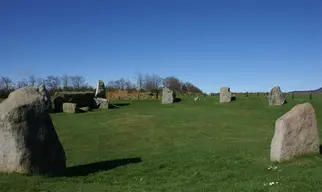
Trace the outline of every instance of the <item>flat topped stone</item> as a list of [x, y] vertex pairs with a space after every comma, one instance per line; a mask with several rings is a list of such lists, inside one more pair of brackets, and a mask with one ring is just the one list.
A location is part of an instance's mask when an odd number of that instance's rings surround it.
[[76, 113], [77, 111], [77, 104], [75, 103], [63, 103], [62, 108], [63, 108], [63, 112], [68, 113]]
[[303, 104], [299, 104], [295, 106], [289, 111], [278, 119], [275, 124], [275, 130], [274, 135], [272, 139], [271, 145], [270, 158], [271, 161], [278, 161], [278, 162], [290, 160], [298, 156], [304, 155], [312, 153], [318, 153], [320, 144], [319, 140], [319, 136], [317, 126], [317, 122], [315, 112], [313, 106], [309, 103], [305, 103]]

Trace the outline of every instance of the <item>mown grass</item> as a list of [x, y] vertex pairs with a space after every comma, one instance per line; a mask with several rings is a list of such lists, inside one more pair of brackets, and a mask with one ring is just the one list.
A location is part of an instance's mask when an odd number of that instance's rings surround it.
[[[319, 191], [322, 187], [321, 177], [322, 169], [322, 156], [318, 154], [300, 158], [288, 163], [277, 164], [277, 170], [268, 170], [269, 165], [274, 165], [269, 160], [270, 143], [274, 132], [274, 126], [275, 120], [290, 109], [296, 104], [308, 101], [307, 97], [298, 97], [294, 100], [289, 99], [286, 105], [278, 107], [269, 107], [266, 98], [253, 96], [249, 98], [237, 97], [236, 101], [226, 104], [220, 104], [217, 97], [209, 97], [196, 102], [192, 98], [184, 97], [180, 103], [161, 105], [159, 101], [130, 101], [129, 105], [109, 110], [99, 110], [87, 113], [75, 114], [52, 114], [53, 121], [66, 153], [68, 168], [67, 176], [53, 178], [15, 174], [0, 174], [0, 191], [8, 191], [96, 191], [171, 191], [175, 192], [184, 191], [306, 191]], [[316, 110], [318, 124], [322, 124], [322, 98], [315, 97], [312, 103]], [[270, 186], [264, 184], [273, 181], [279, 184]], [[119, 101], [114, 104], [127, 103], [128, 101]]]

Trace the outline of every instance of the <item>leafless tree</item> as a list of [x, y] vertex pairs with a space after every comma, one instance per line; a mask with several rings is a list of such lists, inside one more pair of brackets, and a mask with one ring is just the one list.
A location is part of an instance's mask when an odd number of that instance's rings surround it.
[[166, 77], [163, 81], [164, 86], [176, 91], [181, 91], [182, 85], [181, 81], [177, 78], [172, 76], [170, 77]]
[[122, 78], [118, 80], [117, 80], [113, 83], [115, 83], [115, 88], [117, 89], [124, 90], [126, 85], [124, 84], [126, 84], [126, 80]]
[[128, 79], [126, 80], [122, 78], [121, 79], [114, 81], [109, 81], [106, 86], [109, 90], [115, 89], [120, 90], [129, 90], [127, 91], [134, 90], [136, 88], [135, 84]]
[[45, 79], [44, 79], [40, 77], [36, 79], [33, 86], [36, 87], [38, 87], [42, 84], [46, 85], [46, 83]]
[[159, 76], [155, 74], [153, 74], [152, 77], [153, 83], [154, 81], [154, 85], [156, 96], [156, 98], [157, 100], [159, 95], [160, 89], [162, 86], [163, 79]]
[[73, 76], [71, 76], [70, 79], [71, 83], [73, 86], [73, 87], [78, 89], [86, 86], [86, 82], [85, 77], [77, 75]]
[[61, 78], [61, 80], [63, 88], [65, 88], [65, 89], [69, 87], [70, 79], [70, 77], [66, 75], [63, 75]]
[[142, 73], [138, 73], [136, 79], [136, 84], [138, 91], [138, 99], [140, 99], [140, 94], [143, 88], [144, 84], [144, 77]]
[[35, 87], [37, 82], [36, 76], [34, 75], [30, 75], [28, 78], [29, 85]]
[[18, 87], [16, 88], [20, 88], [28, 86], [28, 81], [25, 79], [21, 79], [23, 80], [18, 81], [16, 86]]
[[161, 89], [162, 83], [162, 78], [159, 76], [155, 74], [151, 74], [153, 75], [146, 75], [144, 79], [144, 83], [143, 88], [147, 91], [154, 93], [156, 93], [156, 98], [158, 98], [160, 87]]
[[126, 81], [125, 79], [124, 85], [124, 89], [130, 91], [130, 90], [134, 90], [136, 87], [136, 86], [133, 82], [128, 79]]
[[182, 83], [182, 87], [181, 88], [182, 92], [186, 92], [197, 93], [202, 93], [202, 90], [196, 86], [189, 82], [184, 82], [186, 83]]
[[6, 77], [1, 77], [1, 82], [0, 83], [2, 84], [2, 88], [5, 90], [9, 90], [11, 88], [12, 84], [12, 80], [10, 78]]
[[110, 88], [115, 89], [116, 87], [115, 81], [110, 81], [106, 84], [106, 88]]
[[60, 80], [59, 76], [48, 76], [45, 80], [45, 84], [48, 89], [58, 89], [60, 86]]

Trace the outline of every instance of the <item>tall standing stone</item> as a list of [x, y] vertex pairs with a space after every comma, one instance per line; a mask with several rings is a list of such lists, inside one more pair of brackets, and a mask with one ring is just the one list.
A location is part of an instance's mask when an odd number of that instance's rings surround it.
[[268, 99], [269, 105], [283, 105], [285, 102], [285, 97], [284, 97], [282, 92], [279, 86], [274, 86], [276, 87], [273, 87], [268, 96]]
[[48, 111], [52, 110], [52, 104], [50, 96], [44, 84], [42, 84], [38, 87], [40, 88], [38, 89], [40, 94], [42, 95], [45, 102], [47, 108], [46, 109], [50, 110]]
[[290, 160], [297, 156], [299, 156], [312, 153], [319, 152], [319, 146], [320, 144], [316, 117], [314, 109], [310, 103], [306, 103], [302, 104], [299, 104], [295, 106], [288, 112], [278, 119], [275, 124], [275, 130], [274, 135], [272, 139], [271, 145], [270, 158], [271, 161], [276, 161], [280, 162]]
[[175, 97], [175, 93], [170, 89], [166, 87], [164, 87], [162, 91], [162, 104], [169, 104], [174, 102]]
[[104, 82], [101, 80], [99, 80], [97, 84], [95, 93], [95, 97], [100, 98], [106, 98], [106, 91]]
[[49, 103], [50, 99], [46, 97], [47, 93], [44, 86], [38, 91], [36, 88], [29, 86], [17, 90], [9, 94], [8, 98], [1, 103], [0, 104], [0, 172], [16, 172], [32, 174], [36, 174], [55, 175], [64, 173], [66, 166], [66, 160], [65, 153], [54, 127], [51, 119], [49, 115]]
[[230, 88], [228, 87], [222, 87], [220, 90], [220, 103], [232, 102], [231, 101], [232, 95], [230, 91]]

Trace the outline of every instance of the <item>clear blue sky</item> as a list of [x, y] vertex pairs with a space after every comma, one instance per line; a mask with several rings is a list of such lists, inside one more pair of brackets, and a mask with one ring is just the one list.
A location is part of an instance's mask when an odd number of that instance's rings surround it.
[[115, 80], [122, 77], [133, 79], [137, 72], [148, 73], [155, 73], [163, 77], [175, 76], [185, 81], [191, 81], [206, 92], [218, 92], [221, 86], [230, 86], [232, 91], [269, 91], [273, 85], [280, 85], [283, 91], [314, 89], [322, 87], [322, 0], [316, 0], [162, 0], [86, 0], [54, 0], [2, 0], [0, 5], [0, 75], [18, 80], [32, 74], [42, 77], [49, 75], [84, 75], [93, 86], [98, 79], [106, 81]]

